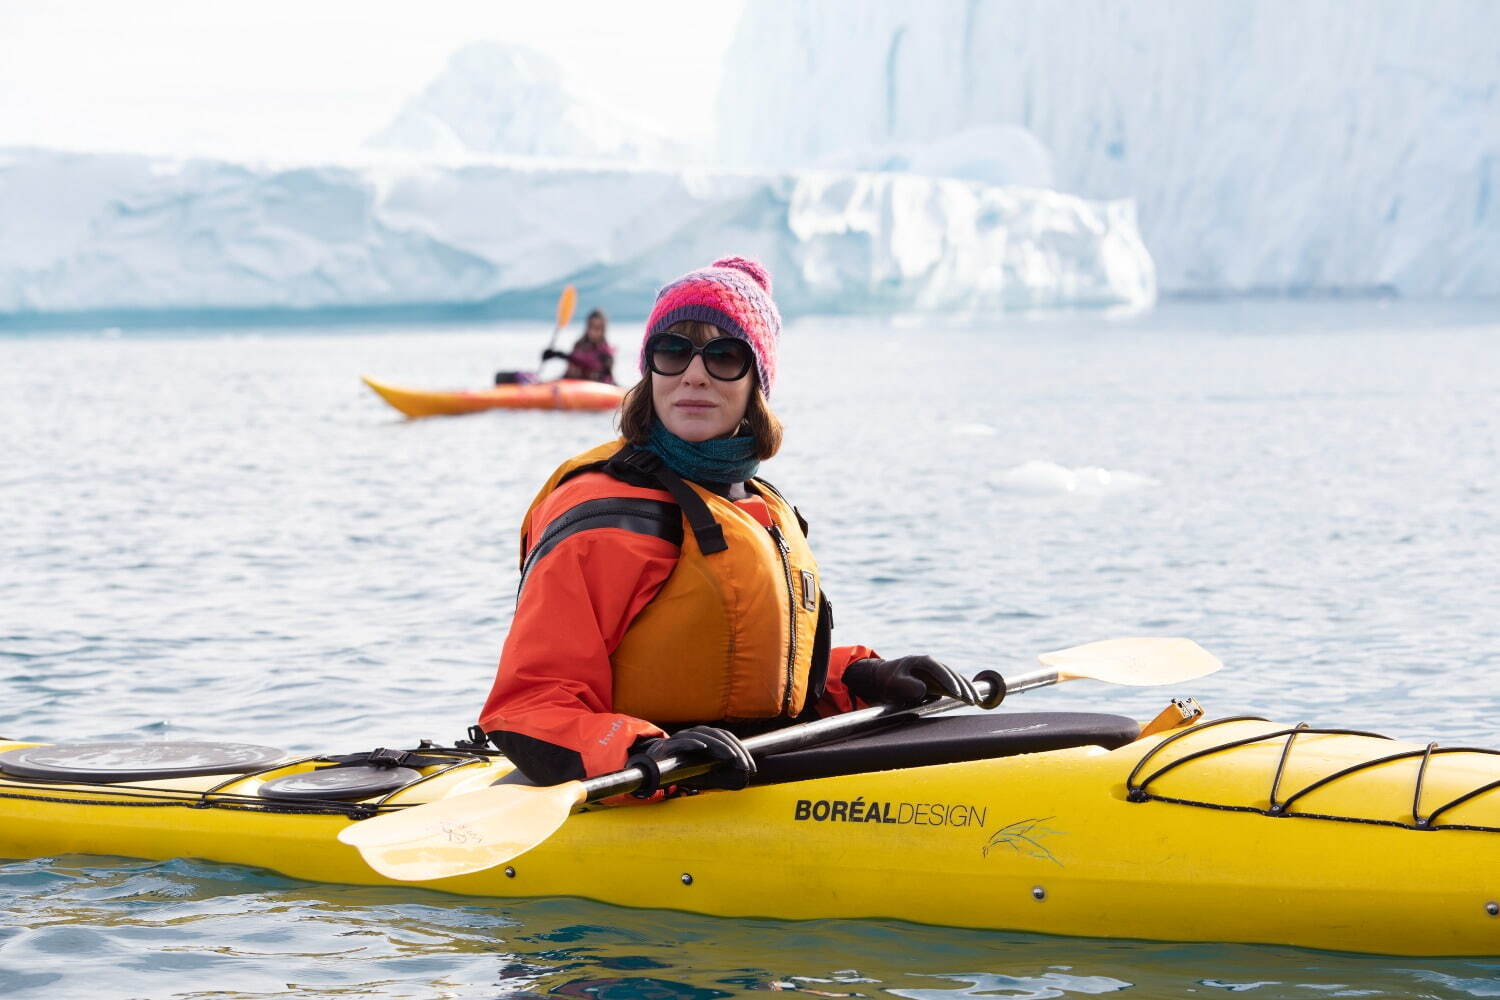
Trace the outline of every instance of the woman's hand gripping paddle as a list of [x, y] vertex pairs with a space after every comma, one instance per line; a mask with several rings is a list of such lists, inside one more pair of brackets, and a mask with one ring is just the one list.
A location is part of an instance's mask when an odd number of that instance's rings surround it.
[[576, 288], [570, 284], [563, 289], [558, 301], [556, 312], [556, 323], [547, 347], [543, 353], [540, 367], [545, 364], [552, 354], [560, 331], [566, 327], [570, 321], [575, 310], [577, 299]]
[[[568, 820], [574, 809], [587, 802], [633, 791], [645, 777], [637, 767], [555, 786], [498, 785], [354, 823], [339, 832], [341, 842], [358, 848], [365, 861], [381, 875], [403, 881], [427, 881], [476, 872], [504, 864], [545, 841]], [[980, 697], [992, 708], [1008, 695], [1077, 679], [1091, 679], [1119, 685], [1146, 686], [1186, 682], [1220, 670], [1220, 661], [1186, 638], [1124, 638], [1091, 643], [1039, 656], [1043, 667], [1006, 680], [988, 670], [973, 680]], [[917, 718], [964, 706], [954, 698], [939, 698], [913, 708], [877, 706], [788, 727], [745, 740], [745, 746], [757, 758], [874, 730], [897, 717]], [[658, 762], [663, 781], [687, 778], [710, 769], [709, 765], [670, 758]]]

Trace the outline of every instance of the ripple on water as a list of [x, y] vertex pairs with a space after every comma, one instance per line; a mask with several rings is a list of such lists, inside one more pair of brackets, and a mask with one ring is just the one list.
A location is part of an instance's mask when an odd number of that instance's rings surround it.
[[[876, 322], [788, 325], [776, 404], [788, 427], [785, 451], [765, 471], [807, 514], [843, 642], [865, 642], [886, 653], [930, 652], [961, 668], [1009, 667], [1080, 641], [1154, 629], [1193, 635], [1229, 666], [1191, 690], [1213, 711], [1374, 728], [1407, 738], [1497, 744], [1500, 697], [1492, 682], [1500, 640], [1500, 518], [1489, 499], [1500, 437], [1500, 334], [1493, 312], [1464, 328], [1433, 322], [1424, 303], [1379, 309], [1263, 306], [1176, 308], [1118, 323], [1091, 314], [948, 329], [920, 341], [921, 364], [892, 364], [912, 348], [910, 330]], [[516, 521], [555, 461], [611, 434], [608, 414], [517, 413], [415, 422], [395, 420], [354, 378], [363, 369], [417, 385], [457, 385], [531, 357], [549, 331], [520, 328], [236, 337], [0, 340], [0, 425], [10, 432], [0, 491], [8, 547], [0, 571], [0, 733], [17, 738], [222, 738], [316, 751], [352, 751], [462, 735], [488, 688], [514, 599]], [[1267, 948], [1060, 939], [870, 922], [779, 923], [628, 911], [577, 901], [487, 902], [416, 891], [308, 885], [229, 865], [63, 858], [0, 865], [0, 996], [19, 1000], [268, 997], [708, 997], [769, 990], [860, 996], [1198, 996], [1240, 991], [1259, 998], [1498, 996], [1494, 963], [1366, 958]], [[1026, 694], [1028, 708], [1156, 714], [1164, 694], [1074, 685]], [[858, 400], [826, 386], [861, 385]]]

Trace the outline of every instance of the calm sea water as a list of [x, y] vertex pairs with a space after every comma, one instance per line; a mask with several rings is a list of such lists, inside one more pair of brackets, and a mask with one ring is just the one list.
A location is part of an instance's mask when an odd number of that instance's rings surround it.
[[[1170, 305], [1141, 316], [1067, 314], [976, 322], [799, 321], [787, 329], [775, 405], [789, 427], [785, 451], [763, 471], [806, 512], [838, 616], [838, 641], [870, 643], [886, 653], [931, 652], [964, 669], [1019, 666], [1041, 651], [1105, 637], [1143, 633], [1192, 635], [1228, 665], [1184, 692], [1122, 691], [1081, 684], [1026, 694], [1027, 706], [1155, 714], [1170, 693], [1193, 693], [1212, 710], [1372, 728], [1402, 737], [1500, 746], [1500, 307], [1382, 303]], [[535, 357], [548, 331], [521, 325], [499, 329], [248, 329], [0, 338], [0, 731], [8, 738], [234, 738], [300, 750], [348, 751], [460, 736], [486, 693], [513, 602], [517, 520], [538, 483], [559, 459], [611, 435], [608, 414], [503, 413], [408, 422], [358, 384], [361, 371], [420, 387], [472, 386]], [[519, 903], [299, 883], [261, 872], [210, 864], [62, 857], [0, 865], [0, 997], [48, 997], [711, 997], [767, 989], [899, 997], [1061, 997], [1131, 990], [1142, 996], [1500, 996], [1500, 963], [1355, 957], [1269, 948], [1075, 940], [867, 922], [773, 923], [630, 911], [574, 900]], [[630, 357], [637, 340], [621, 326], [613, 337]]]

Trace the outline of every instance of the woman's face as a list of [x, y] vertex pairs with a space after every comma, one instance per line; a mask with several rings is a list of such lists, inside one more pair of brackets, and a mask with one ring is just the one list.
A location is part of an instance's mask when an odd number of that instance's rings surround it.
[[594, 343], [604, 342], [606, 331], [605, 323], [602, 319], [596, 318], [588, 320], [586, 327], [586, 334], [589, 340]]
[[[732, 435], [744, 419], [754, 382], [754, 367], [743, 377], [731, 382], [716, 379], [707, 374], [701, 354], [696, 356], [680, 375], [664, 376], [653, 371], [647, 374], [651, 378], [652, 401], [656, 415], [668, 431], [685, 441], [696, 442]], [[699, 347], [709, 340], [724, 335], [716, 328], [705, 324], [683, 332]]]

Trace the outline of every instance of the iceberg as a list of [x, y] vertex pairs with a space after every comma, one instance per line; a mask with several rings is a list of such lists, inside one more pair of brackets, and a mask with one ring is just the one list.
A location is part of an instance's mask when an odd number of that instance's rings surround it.
[[[864, 157], [866, 149], [894, 149], [920, 171], [964, 175], [968, 168], [952, 154], [971, 130], [1006, 126], [1031, 133], [1049, 157], [1057, 188], [1096, 199], [1134, 198], [1163, 290], [1190, 293], [1394, 292], [1412, 296], [1495, 296], [1500, 287], [1500, 4], [1478, 0], [1319, 2], [1289, 0], [1219, 3], [1183, 0], [1128, 4], [1083, 0], [872, 0], [857, 6], [790, 0], [777, 4], [748, 4], [730, 51], [719, 101], [718, 153], [723, 162], [765, 168]], [[928, 164], [915, 163], [911, 149], [934, 148]]]
[[468, 152], [638, 162], [683, 162], [689, 153], [686, 146], [633, 121], [597, 98], [577, 92], [567, 82], [562, 68], [551, 58], [530, 47], [478, 41], [459, 49], [450, 57], [444, 70], [404, 107], [386, 127], [368, 140], [369, 147], [441, 155]]
[[544, 316], [565, 281], [623, 315], [641, 314], [665, 280], [728, 252], [759, 256], [775, 274], [778, 299], [786, 312], [943, 312], [1055, 305], [1144, 306], [1155, 297], [1155, 272], [1128, 200], [1091, 200], [1046, 190], [893, 173], [676, 169], [516, 157], [480, 157], [431, 163], [402, 158], [314, 164], [268, 163], [11, 149], [0, 151], [0, 318], [8, 326], [69, 314], [100, 318], [131, 312], [361, 309], [454, 307], [473, 315]]

